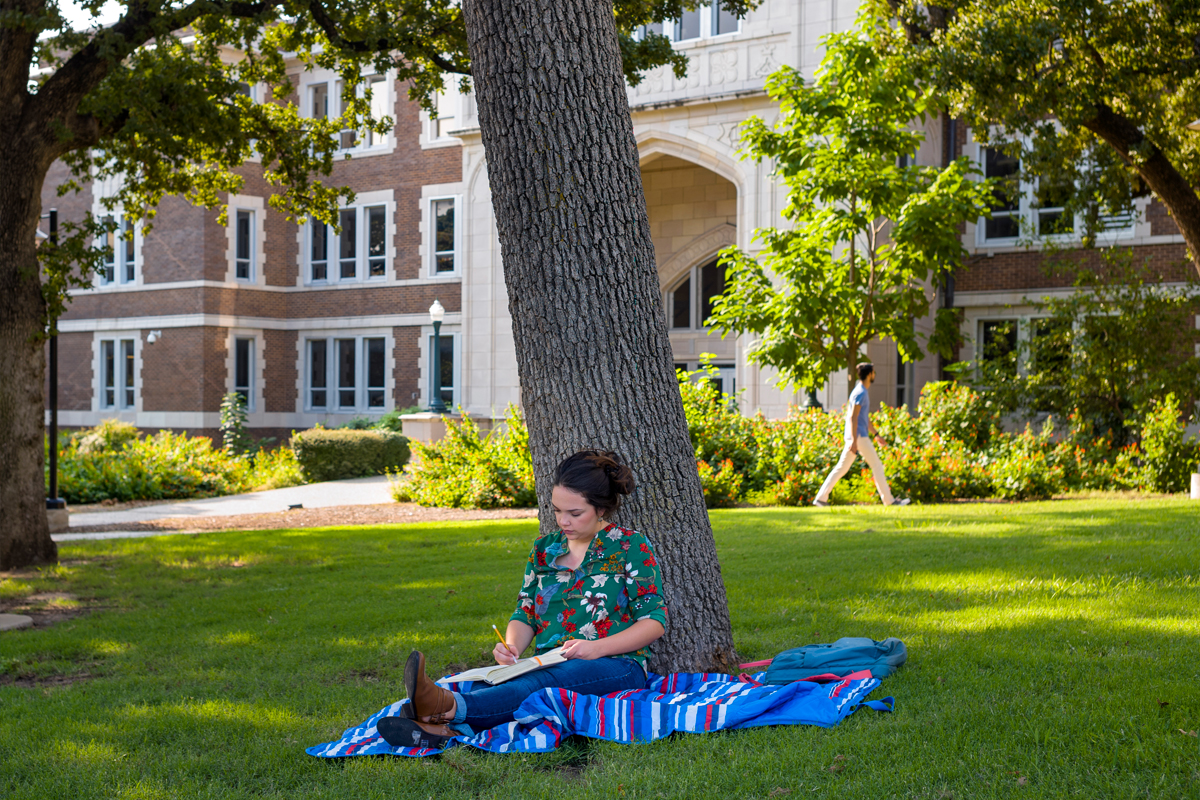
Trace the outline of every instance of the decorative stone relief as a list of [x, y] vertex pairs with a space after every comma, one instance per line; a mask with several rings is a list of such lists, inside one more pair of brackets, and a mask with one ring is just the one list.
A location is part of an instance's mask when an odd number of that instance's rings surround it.
[[720, 124], [720, 132], [716, 138], [721, 142], [732, 148], [737, 148], [740, 144], [740, 135], [738, 131], [741, 122], [728, 122]]
[[713, 53], [710, 58], [710, 79], [713, 84], [730, 83], [735, 82], [739, 76], [737, 67], [738, 55], [737, 51], [731, 49]]
[[765, 77], [778, 69], [779, 65], [775, 56], [775, 45], [763, 45], [758, 51], [754, 60], [758, 62], [753, 74], [758, 77]]

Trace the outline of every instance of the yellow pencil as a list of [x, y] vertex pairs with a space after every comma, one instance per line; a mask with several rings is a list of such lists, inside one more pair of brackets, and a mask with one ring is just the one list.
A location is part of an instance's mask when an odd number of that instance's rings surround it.
[[[512, 652], [504, 638], [499, 631], [497, 626], [493, 623], [492, 627], [501, 643], [504, 645], [506, 651]], [[514, 660], [516, 660], [516, 656], [514, 656]]]

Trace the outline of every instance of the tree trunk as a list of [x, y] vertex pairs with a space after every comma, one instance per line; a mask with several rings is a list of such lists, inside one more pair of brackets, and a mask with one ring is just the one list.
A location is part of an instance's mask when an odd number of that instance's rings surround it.
[[5, 137], [0, 143], [0, 246], [0, 377], [0, 479], [0, 571], [57, 560], [57, 549], [48, 532], [44, 470], [45, 372], [43, 344], [44, 312], [36, 250], [36, 235], [40, 206], [40, 192], [45, 171], [16, 137]]
[[1195, 269], [1200, 275], [1200, 198], [1195, 189], [1157, 147], [1151, 147], [1149, 153], [1143, 152], [1136, 163], [1130, 153], [1144, 144], [1145, 134], [1132, 120], [1101, 104], [1095, 118], [1085, 125], [1117, 151], [1128, 164], [1133, 165], [1149, 187], [1168, 208], [1185, 241]]
[[655, 646], [654, 669], [661, 671], [724, 671], [736, 664], [725, 591], [675, 376], [623, 76], [611, 0], [467, 0], [464, 9], [481, 128], [513, 324], [517, 361], [544, 530], [553, 530], [549, 497], [554, 469], [562, 458], [582, 448], [615, 449], [630, 463], [639, 484], [617, 520], [646, 534], [658, 550], [669, 611], [667, 634]]

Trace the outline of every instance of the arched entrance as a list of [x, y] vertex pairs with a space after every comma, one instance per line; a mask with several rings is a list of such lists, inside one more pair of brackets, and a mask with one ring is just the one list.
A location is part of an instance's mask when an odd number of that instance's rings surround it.
[[711, 361], [719, 370], [722, 391], [732, 395], [736, 390], [736, 338], [724, 338], [704, 324], [712, 310], [712, 299], [723, 290], [724, 272], [717, 267], [717, 254], [723, 248], [736, 242], [738, 192], [736, 186], [726, 178], [704, 167], [671, 155], [653, 154], [643, 160], [641, 169], [652, 238], [655, 245], [659, 276], [675, 362], [678, 369], [696, 370], [704, 353], [713, 354]]

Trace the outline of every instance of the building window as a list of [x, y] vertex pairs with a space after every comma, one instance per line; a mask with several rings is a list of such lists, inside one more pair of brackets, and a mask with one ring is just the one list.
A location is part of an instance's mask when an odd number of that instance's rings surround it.
[[427, 141], [447, 141], [456, 142], [457, 138], [450, 136], [450, 131], [461, 128], [463, 124], [462, 118], [463, 114], [464, 96], [459, 90], [457, 83], [452, 83], [448, 81], [443, 91], [438, 93], [435, 98], [436, 118], [430, 117], [427, 122], [428, 126]]
[[135, 283], [136, 279], [137, 241], [135, 228], [128, 218], [121, 215], [117, 217], [105, 216], [104, 223], [116, 223], [116, 229], [108, 233], [105, 242], [107, 246], [101, 272], [101, 284], [106, 285]]
[[[340, 209], [338, 215], [340, 232], [320, 220], [311, 219], [308, 226], [309, 281], [314, 282], [334, 282], [386, 277], [388, 260], [387, 233], [387, 208], [384, 204]], [[336, 267], [331, 273], [329, 261], [331, 248], [336, 255]]]
[[1017, 367], [1018, 319], [995, 319], [981, 321], [979, 342], [981, 343], [980, 361], [993, 366], [1008, 374], [1016, 375]]
[[[308, 116], [313, 119], [324, 120], [334, 115], [341, 117], [347, 112], [355, 96], [342, 80], [329, 80], [307, 84]], [[365, 76], [355, 91], [358, 97], [363, 98], [370, 94], [370, 115], [377, 121], [390, 117], [391, 99], [390, 88], [385, 74]], [[339, 149], [343, 151], [377, 149], [389, 145], [389, 136], [369, 130], [359, 131], [348, 128], [340, 130], [336, 135]]]
[[657, 23], [639, 27], [634, 34], [638, 39], [643, 38], [649, 33], [664, 35], [673, 42], [683, 42], [740, 32], [740, 21], [737, 16], [721, 8], [719, 3], [703, 3], [693, 10], [684, 10], [679, 18], [665, 24]]
[[115, 409], [124, 410], [133, 409], [135, 405], [135, 342], [131, 339], [101, 340], [100, 347], [101, 370], [100, 405], [102, 409]]
[[[1071, 184], [1047, 179], [1020, 180], [1021, 161], [1019, 157], [994, 147], [981, 147], [979, 153], [984, 176], [1001, 180], [1001, 185], [994, 190], [992, 218], [981, 220], [977, 241], [979, 245], [999, 244], [1006, 245], [1016, 244], [1023, 232], [1034, 239], [1074, 236], [1082, 227], [1082, 220], [1066, 213], [1065, 205], [1073, 190]], [[1135, 214], [1127, 210], [1119, 214], [1100, 214], [1097, 233], [1110, 239], [1133, 235]]]
[[307, 395], [309, 409], [349, 412], [364, 411], [383, 411], [386, 407], [386, 340], [382, 337], [309, 338], [308, 343]]
[[713, 312], [716, 298], [723, 294], [725, 279], [724, 269], [718, 266], [717, 259], [705, 264], [694, 268], [668, 292], [668, 313], [672, 330], [702, 328]]
[[[457, 379], [457, 374], [455, 354], [457, 349], [457, 336], [452, 333], [443, 333], [438, 337], [441, 353], [440, 387], [442, 401], [450, 409], [456, 409], [460, 404], [460, 394]], [[432, 398], [434, 393], [433, 380], [437, 363], [434, 345], [434, 338], [431, 333], [428, 340], [427, 352], [429, 357], [427, 373], [430, 377], [427, 396]]]
[[235, 232], [235, 274], [237, 279], [250, 281], [254, 279], [254, 210], [237, 209], [236, 213]]
[[909, 374], [911, 365], [903, 360], [897, 349], [896, 398], [896, 407], [899, 408], [909, 407], [911, 400], [909, 396], [910, 387]]
[[234, 392], [241, 396], [245, 402], [247, 410], [253, 410], [254, 406], [253, 380], [255, 372], [254, 363], [255, 340], [251, 338], [234, 338]]
[[456, 198], [433, 199], [431, 205], [433, 222], [432, 231], [433, 273], [437, 275], [447, 275], [456, 273], [458, 268], [457, 249], [457, 229], [455, 217]]

